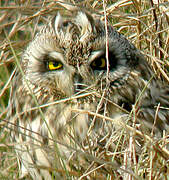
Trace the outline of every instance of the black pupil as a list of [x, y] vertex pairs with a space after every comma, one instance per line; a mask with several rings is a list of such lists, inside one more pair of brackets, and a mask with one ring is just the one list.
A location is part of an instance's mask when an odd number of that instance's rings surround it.
[[60, 64], [57, 62], [53, 62], [53, 66], [56, 67]]
[[95, 62], [96, 66], [100, 67], [100, 65], [101, 67], [104, 60], [105, 62], [105, 59], [101, 58], [103, 59], [100, 59], [96, 61]]

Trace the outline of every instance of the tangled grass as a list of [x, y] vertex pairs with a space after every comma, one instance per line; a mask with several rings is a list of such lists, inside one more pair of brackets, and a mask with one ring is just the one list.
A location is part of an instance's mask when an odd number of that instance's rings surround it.
[[[5, 1], [0, 1], [0, 86], [0, 179], [19, 179], [19, 175], [16, 156], [14, 150], [14, 143], [10, 142], [8, 129], [7, 126], [6, 116], [11, 80], [13, 76], [13, 71], [15, 66], [16, 58], [20, 58], [22, 53], [29, 42], [34, 36], [39, 27], [49, 15], [54, 15], [59, 10], [63, 10], [63, 7], [57, 3], [61, 1], [49, 0], [48, 1], [42, 0], [31, 1], [21, 0], [16, 1], [12, 0], [7, 0]], [[121, 33], [125, 35], [146, 56], [154, 71], [158, 76], [161, 79], [167, 83], [169, 83], [169, 0], [119, 0], [115, 1], [93, 0], [87, 0], [79, 1], [71, 0], [70, 2], [83, 8], [84, 7], [92, 13], [99, 14], [101, 19], [104, 19], [106, 15], [108, 21]], [[143, 140], [145, 144], [139, 157], [136, 157], [135, 146], [135, 140], [131, 137], [127, 137], [124, 133], [119, 141], [116, 139], [116, 147], [114, 152], [112, 152], [113, 158], [117, 158], [123, 165], [123, 175], [119, 175], [120, 170], [108, 176], [107, 179], [148, 179], [152, 180], [157, 179], [169, 179], [169, 152], [166, 148], [167, 143], [169, 143], [169, 137], [164, 134], [163, 138], [159, 139], [156, 141], [151, 137], [145, 135], [138, 131], [135, 131], [133, 127], [128, 126], [124, 127], [130, 132], [133, 132]], [[87, 175], [92, 174], [92, 177], [96, 179], [102, 179], [95, 169], [93, 171], [89, 171], [85, 174], [78, 175], [74, 172], [70, 172], [74, 175], [79, 177], [79, 179], [84, 179]], [[126, 144], [128, 145], [123, 152], [122, 149]]]

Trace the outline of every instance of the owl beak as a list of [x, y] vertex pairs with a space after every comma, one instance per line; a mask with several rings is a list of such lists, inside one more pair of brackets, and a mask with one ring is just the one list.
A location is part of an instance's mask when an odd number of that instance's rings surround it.
[[82, 91], [84, 88], [84, 84], [81, 82], [83, 82], [83, 78], [82, 77], [79, 73], [75, 73], [74, 78], [74, 92], [75, 94], [81, 92], [82, 92]]

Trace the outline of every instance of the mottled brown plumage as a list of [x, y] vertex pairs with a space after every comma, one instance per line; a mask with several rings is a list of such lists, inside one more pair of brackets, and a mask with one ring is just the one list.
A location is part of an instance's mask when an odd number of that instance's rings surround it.
[[[150, 133], [155, 119], [155, 128], [154, 133], [156, 137], [162, 134], [163, 129], [168, 133], [169, 110], [163, 109], [169, 106], [169, 87], [156, 77], [142, 54], [122, 35], [115, 31], [111, 25], [108, 25], [109, 61], [109, 72], [107, 72], [106, 45], [105, 24], [102, 22], [83, 12], [78, 12], [75, 17], [63, 17], [59, 14], [48, 24], [44, 26], [31, 42], [24, 53], [21, 61], [21, 65], [24, 75], [18, 69], [13, 81], [8, 115], [10, 122], [15, 124], [11, 133], [12, 140], [17, 143], [16, 148], [22, 177], [28, 172], [33, 179], [52, 179], [51, 170], [56, 179], [63, 178], [61, 171], [64, 163], [68, 170], [75, 169], [84, 173], [94, 159], [99, 164], [96, 159], [81, 153], [93, 151], [93, 157], [99, 152], [113, 152], [115, 134], [122, 129], [120, 122], [132, 124], [134, 118], [131, 112], [135, 112], [136, 123], [142, 124], [140, 128], [144, 133]], [[112, 122], [104, 119], [100, 116], [94, 116], [91, 112], [96, 113], [111, 118]], [[112, 168], [107, 165], [101, 168], [100, 172], [105, 171], [109, 172]], [[160, 107], [156, 113], [158, 104]], [[41, 167], [41, 166], [49, 167], [47, 169]], [[38, 108], [38, 105], [43, 107]]]

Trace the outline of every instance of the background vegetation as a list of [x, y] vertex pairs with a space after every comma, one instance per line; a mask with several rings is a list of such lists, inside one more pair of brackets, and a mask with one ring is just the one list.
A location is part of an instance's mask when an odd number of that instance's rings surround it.
[[[12, 73], [14, 69], [16, 57], [20, 58], [22, 53], [29, 42], [34, 36], [39, 27], [49, 15], [56, 14], [58, 10], [63, 9], [63, 7], [57, 4], [58, 0], [0, 0], [0, 179], [18, 179], [18, 170], [16, 157], [13, 148], [14, 144], [10, 142], [7, 125], [7, 120], [5, 120], [10, 89], [10, 83], [13, 75]], [[84, 7], [92, 13], [99, 14], [101, 19], [105, 19], [105, 10], [107, 18], [118, 31], [122, 33], [135, 44], [136, 47], [142, 51], [151, 65], [158, 77], [167, 83], [169, 83], [169, 0], [163, 0], [113, 0], [85, 0], [77, 1], [73, 0], [69, 2], [84, 8]], [[159, 150], [151, 146], [146, 146], [144, 157], [141, 161], [135, 161], [133, 153], [130, 157], [131, 164], [135, 164], [134, 171], [125, 178], [132, 179], [134, 172], [135, 178], [146, 179], [169, 179], [167, 175], [169, 172], [169, 162], [167, 157], [168, 153], [163, 147]], [[160, 139], [161, 144], [167, 144], [167, 137]], [[150, 142], [150, 139], [143, 138], [145, 142]], [[15, 53], [15, 55], [11, 49], [11, 45]], [[113, 179], [113, 177], [108, 177], [108, 179]], [[104, 3], [106, 7], [104, 10]]]

